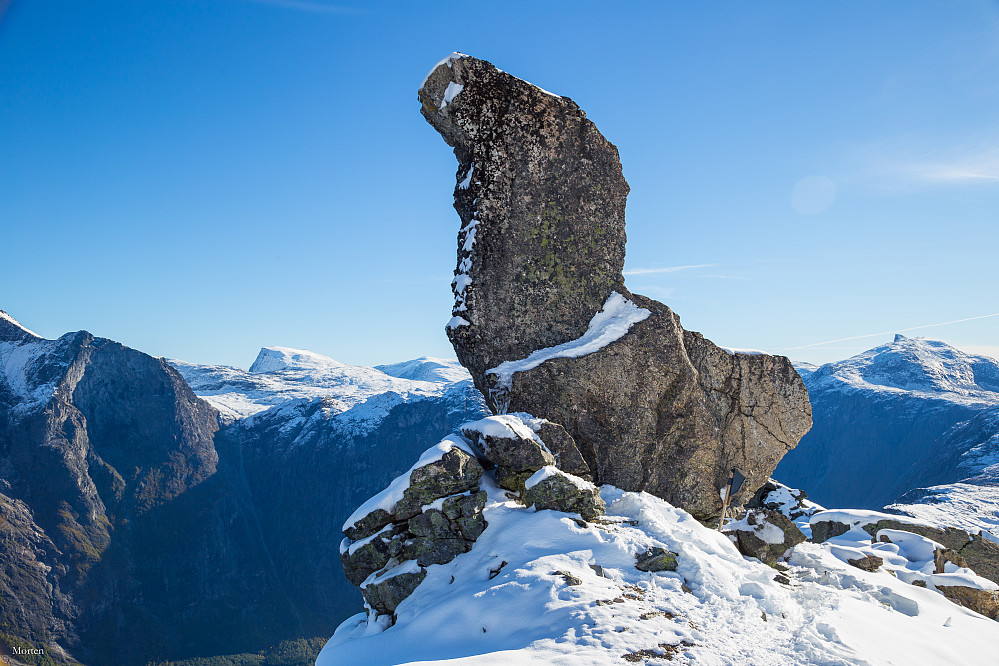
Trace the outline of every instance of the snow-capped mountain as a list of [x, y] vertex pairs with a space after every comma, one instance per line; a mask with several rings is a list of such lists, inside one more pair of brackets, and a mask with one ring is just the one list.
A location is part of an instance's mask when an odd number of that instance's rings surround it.
[[469, 374], [456, 361], [426, 357], [392, 365], [371, 368], [340, 363], [331, 358], [308, 351], [275, 346], [262, 348], [248, 371], [228, 366], [200, 365], [174, 359], [170, 360], [197, 394], [217, 408], [228, 422], [255, 415], [272, 407], [296, 400], [327, 399], [325, 403], [339, 415], [376, 396], [392, 392], [404, 400], [413, 398], [440, 397], [456, 384], [470, 380]]
[[773, 475], [790, 485], [807, 489], [810, 496], [827, 505], [880, 508], [913, 489], [970, 480], [979, 485], [992, 483], [999, 475], [999, 364], [992, 358], [967, 354], [939, 341], [898, 336], [891, 342], [841, 362], [825, 365], [803, 374], [813, 408], [814, 427], [782, 461]]

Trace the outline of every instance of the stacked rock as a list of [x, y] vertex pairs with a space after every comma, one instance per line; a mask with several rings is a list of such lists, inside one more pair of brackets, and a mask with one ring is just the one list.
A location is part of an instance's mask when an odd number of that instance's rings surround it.
[[345, 537], [340, 547], [341, 563], [349, 582], [360, 587], [367, 604], [380, 613], [389, 614], [425, 578], [427, 565], [446, 563], [468, 550], [487, 525], [482, 513], [486, 500], [486, 493], [478, 488], [483, 472], [474, 452], [462, 438], [451, 436], [427, 451], [410, 470], [396, 479], [390, 486], [357, 509], [343, 526]]
[[[484, 513], [488, 497], [484, 487], [500, 487], [512, 492], [502, 500], [516, 499], [539, 510], [549, 509], [578, 514], [589, 521], [604, 513], [605, 505], [596, 486], [588, 480], [589, 471], [573, 440], [561, 426], [524, 414], [489, 417], [460, 427], [464, 436], [453, 434], [423, 454], [411, 469], [355, 511], [342, 527], [346, 537], [340, 547], [341, 563], [349, 581], [360, 588], [367, 604], [378, 614], [393, 615], [400, 602], [410, 595], [427, 575], [427, 566], [446, 563], [469, 550], [488, 525]], [[581, 477], [558, 467], [563, 463]], [[552, 446], [538, 435], [543, 432]]]

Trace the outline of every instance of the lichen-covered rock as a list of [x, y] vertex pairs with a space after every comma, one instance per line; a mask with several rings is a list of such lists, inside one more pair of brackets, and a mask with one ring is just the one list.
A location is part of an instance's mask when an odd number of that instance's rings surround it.
[[387, 525], [383, 530], [369, 537], [354, 544], [346, 544], [341, 550], [341, 564], [347, 578], [353, 585], [358, 586], [371, 574], [385, 566], [394, 555], [389, 549], [394, 540], [397, 544], [399, 539], [393, 539], [399, 531]]
[[483, 470], [477, 459], [459, 448], [454, 447], [444, 454], [440, 460], [418, 468], [411, 472], [409, 487], [404, 491], [402, 499], [397, 502], [395, 509], [395, 520], [407, 519], [421, 512], [421, 507], [437, 499], [460, 493], [478, 486]]
[[676, 571], [678, 565], [677, 560], [678, 554], [659, 547], [653, 547], [646, 552], [636, 555], [636, 568], [641, 571], [651, 572], [664, 571]]
[[426, 576], [426, 571], [422, 568], [417, 569], [407, 568], [398, 574], [390, 571], [380, 578], [369, 579], [361, 588], [365, 601], [375, 610], [383, 614], [393, 614], [400, 603], [411, 594]]
[[937, 585], [936, 589], [952, 602], [970, 609], [991, 619], [999, 619], [999, 592], [962, 586], [943, 586]]
[[[811, 425], [811, 412], [804, 384], [786, 357], [732, 354], [680, 326], [678, 318], [666, 305], [627, 292], [622, 273], [625, 248], [624, 211], [628, 190], [616, 151], [572, 100], [548, 93], [477, 59], [455, 55], [434, 68], [419, 93], [423, 115], [453, 149], [459, 163], [454, 205], [461, 219], [453, 317], [446, 330], [458, 356], [495, 412], [524, 411], [562, 425], [573, 439], [596, 482], [650, 492], [701, 517], [716, 516], [722, 508], [718, 493], [735, 465], [748, 479], [734, 503], [743, 504]], [[623, 327], [602, 329], [621, 313], [630, 313]], [[527, 361], [514, 370], [499, 372], [500, 364]]]
[[724, 533], [730, 537], [743, 555], [756, 558], [772, 567], [776, 567], [777, 562], [791, 548], [800, 543], [806, 541], [806, 537], [796, 525], [781, 512], [765, 510], [749, 510], [742, 520], [728, 526]]
[[507, 471], [515, 473], [529, 471], [533, 473], [544, 466], [555, 464], [555, 458], [530, 428], [514, 415], [487, 416], [487, 418], [461, 426], [462, 433], [477, 445], [487, 460], [494, 465]]
[[386, 510], [378, 508], [362, 517], [351, 526], [344, 529], [344, 533], [347, 538], [353, 541], [364, 539], [378, 532], [391, 523], [394, 517]]
[[528, 507], [533, 506], [540, 510], [553, 510], [579, 514], [584, 519], [591, 520], [605, 513], [606, 505], [600, 495], [599, 490], [594, 484], [565, 473], [552, 466], [547, 466], [527, 480], [523, 500]]

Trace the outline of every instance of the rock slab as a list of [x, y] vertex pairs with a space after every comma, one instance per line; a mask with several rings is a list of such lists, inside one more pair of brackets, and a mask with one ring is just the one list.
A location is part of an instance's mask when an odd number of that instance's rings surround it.
[[[805, 386], [786, 357], [727, 353], [697, 333], [683, 330], [677, 316], [664, 304], [629, 292], [624, 285], [625, 203], [628, 192], [617, 151], [571, 99], [551, 94], [477, 59], [456, 54], [438, 64], [419, 91], [423, 115], [453, 149], [459, 163], [454, 204], [461, 220], [452, 317], [446, 330], [458, 356], [495, 412], [524, 411], [562, 425], [573, 439], [596, 482], [654, 494], [703, 518], [720, 514], [719, 488], [725, 485], [730, 468], [738, 467], [748, 479], [734, 503], [742, 504], [765, 482], [778, 462], [811, 426], [811, 411]], [[524, 366], [506, 378], [492, 371], [505, 362], [518, 362], [595, 337], [591, 324], [608, 323], [597, 316], [614, 297], [647, 314], [619, 336]]]

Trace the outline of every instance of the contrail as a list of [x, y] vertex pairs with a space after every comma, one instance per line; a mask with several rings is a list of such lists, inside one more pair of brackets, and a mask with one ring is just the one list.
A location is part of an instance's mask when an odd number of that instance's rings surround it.
[[787, 348], [782, 348], [786, 350], [795, 350], [860, 339], [916, 330], [921, 329], [946, 325], [999, 316], [999, 312], [985, 315], [971, 317], [945, 322], [916, 326], [908, 328], [856, 336], [847, 337], [838, 339]]
[[668, 273], [677, 272], [685, 270], [717, 266], [719, 264], [703, 264], [699, 265], [678, 266], [659, 268], [640, 268], [623, 271], [623, 275], [638, 275], [662, 273]]

